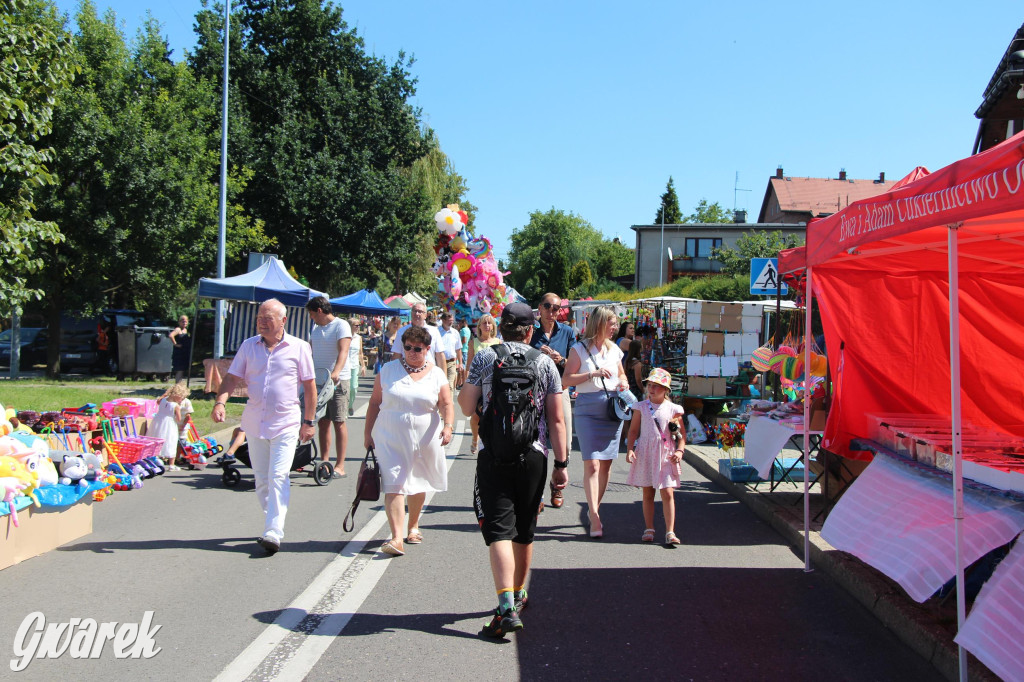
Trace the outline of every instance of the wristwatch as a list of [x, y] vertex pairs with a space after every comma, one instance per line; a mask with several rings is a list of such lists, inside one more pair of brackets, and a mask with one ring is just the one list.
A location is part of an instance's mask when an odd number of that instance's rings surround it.
[[308, 426], [314, 426], [315, 424], [316, 423], [312, 420], [308, 419], [302, 419], [302, 424]]
[[553, 463], [553, 467], [557, 469], [563, 469], [568, 467], [569, 461], [569, 456], [567, 455], [565, 460], [561, 461], [555, 460]]

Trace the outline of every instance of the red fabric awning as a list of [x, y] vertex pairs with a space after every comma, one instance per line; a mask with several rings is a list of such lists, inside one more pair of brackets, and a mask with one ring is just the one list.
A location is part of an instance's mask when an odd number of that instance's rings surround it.
[[814, 294], [818, 299], [835, 386], [835, 401], [826, 427], [825, 446], [845, 456], [861, 457], [847, 448], [851, 438], [869, 436], [867, 414], [902, 413], [950, 415], [948, 223], [961, 223], [958, 229], [962, 415], [964, 423], [993, 428], [1024, 437], [1024, 382], [1021, 377], [1024, 337], [1020, 332], [1024, 311], [1024, 137], [1023, 133], [977, 156], [969, 157], [870, 200], [858, 202], [840, 212], [809, 224], [806, 252], [794, 248], [780, 254], [780, 273], [799, 269], [801, 262], [811, 265]]

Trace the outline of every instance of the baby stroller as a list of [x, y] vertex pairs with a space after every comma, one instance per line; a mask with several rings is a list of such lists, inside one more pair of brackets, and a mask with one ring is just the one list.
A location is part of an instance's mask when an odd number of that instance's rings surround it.
[[[311, 464], [313, 468], [310, 474], [318, 486], [325, 486], [333, 479], [334, 467], [331, 462], [320, 461], [316, 435], [308, 443], [299, 443], [296, 447], [291, 468], [292, 472]], [[247, 443], [243, 443], [236, 451], [234, 461], [221, 462], [223, 486], [234, 487], [241, 481], [241, 472], [232, 465], [239, 463], [252, 468]], [[316, 381], [318, 391], [314, 421], [318, 421], [326, 414], [327, 404], [334, 394], [335, 387], [327, 370], [317, 370]], [[304, 397], [300, 387], [300, 404], [303, 404]]]

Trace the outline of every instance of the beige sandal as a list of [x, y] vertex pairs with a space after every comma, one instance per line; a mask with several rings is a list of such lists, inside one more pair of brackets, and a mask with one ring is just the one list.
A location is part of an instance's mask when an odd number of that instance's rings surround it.
[[408, 536], [405, 541], [410, 544], [421, 544], [423, 541], [423, 536], [418, 528], [410, 529]]
[[400, 549], [393, 544], [391, 540], [387, 540], [389, 541], [385, 541], [381, 547], [382, 552], [391, 556], [402, 556], [405, 554], [403, 550]]

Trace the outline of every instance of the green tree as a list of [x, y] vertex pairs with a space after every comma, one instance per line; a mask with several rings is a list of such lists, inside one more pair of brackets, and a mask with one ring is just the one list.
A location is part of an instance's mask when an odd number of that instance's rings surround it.
[[614, 278], [631, 274], [635, 272], [635, 252], [621, 243], [617, 238], [610, 240], [603, 240], [598, 246], [593, 259], [595, 276], [597, 280], [610, 280]]
[[665, 192], [662, 194], [655, 218], [652, 224], [678, 224], [682, 222], [682, 214], [679, 205], [678, 197], [675, 190], [673, 178], [670, 176], [667, 183]]
[[732, 223], [734, 217], [732, 212], [725, 209], [717, 202], [709, 204], [707, 199], [702, 198], [699, 202], [694, 212], [688, 215], [682, 222], [687, 223]]
[[[410, 190], [412, 164], [431, 150], [419, 128], [419, 112], [408, 103], [415, 92], [415, 81], [409, 73], [412, 61], [400, 53], [394, 64], [366, 54], [363, 39], [342, 20], [342, 9], [321, 0], [240, 0], [232, 17], [230, 76], [232, 159], [255, 172], [240, 201], [265, 223], [285, 261], [304, 273], [315, 288], [331, 290], [356, 278], [372, 286], [385, 272], [399, 289], [408, 284], [409, 274], [424, 263], [424, 235], [434, 230], [428, 190]], [[205, 79], [219, 81], [222, 63], [223, 17], [205, 9], [197, 15], [198, 46], [188, 63]]]
[[579, 298], [580, 292], [588, 288], [593, 282], [593, 277], [588, 263], [584, 260], [579, 260], [571, 269], [568, 276], [569, 288], [569, 298]]
[[751, 258], [775, 258], [781, 250], [801, 246], [805, 240], [800, 236], [791, 234], [787, 235], [777, 230], [772, 232], [765, 231], [747, 232], [738, 238], [735, 248], [725, 247], [712, 249], [712, 258], [721, 262], [723, 274], [744, 276], [749, 274]]
[[4, 266], [0, 274], [0, 310], [4, 315], [20, 310], [24, 302], [42, 297], [42, 288], [29, 283], [28, 277], [41, 270], [44, 264], [39, 249], [48, 244], [56, 244], [64, 239], [56, 223], [36, 218], [36, 193], [41, 187], [55, 184], [56, 178], [49, 166], [54, 157], [54, 150], [39, 141], [52, 131], [55, 97], [73, 77], [74, 69], [69, 36], [58, 19], [53, 3], [39, 0], [8, 0], [0, 6], [0, 234], [0, 253]]
[[[218, 98], [210, 84], [195, 79], [187, 65], [171, 63], [168, 48], [155, 21], [149, 19], [130, 46], [124, 39], [110, 10], [100, 19], [89, 0], [81, 4], [72, 41], [78, 73], [73, 83], [61, 93], [52, 136], [46, 140], [55, 148], [54, 167], [62, 182], [41, 192], [40, 215], [56, 222], [68, 239], [51, 252], [39, 281], [47, 293], [46, 306], [51, 342], [48, 373], [59, 373], [58, 330], [61, 311], [73, 309], [89, 312], [102, 306], [131, 307], [165, 313], [193, 299], [198, 276], [212, 274], [216, 245], [219, 161], [216, 138], [208, 123], [216, 117]], [[262, 234], [262, 225], [236, 206], [229, 212], [228, 254], [265, 247], [273, 243]], [[253, 178], [251, 171], [235, 168], [228, 185], [231, 198]]]
[[566, 296], [570, 287], [569, 272], [572, 264], [589, 258], [592, 250], [601, 240], [601, 235], [592, 225], [580, 216], [553, 208], [546, 212], [535, 211], [530, 214], [530, 222], [522, 228], [513, 231], [508, 259], [509, 281], [528, 301], [534, 301], [548, 291]]

